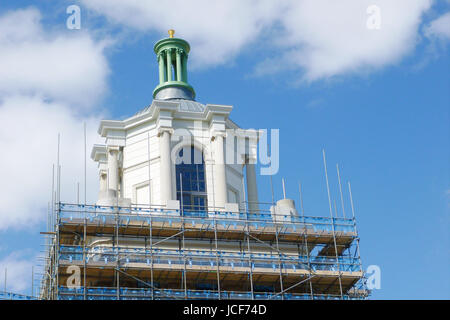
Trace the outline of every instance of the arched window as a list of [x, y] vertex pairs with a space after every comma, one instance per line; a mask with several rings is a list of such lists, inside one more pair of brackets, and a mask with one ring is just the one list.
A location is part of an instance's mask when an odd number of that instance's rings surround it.
[[179, 200], [183, 210], [183, 212], [196, 211], [206, 211], [207, 207], [207, 198], [205, 172], [205, 167], [203, 155], [201, 151], [193, 147], [182, 147], [177, 155], [176, 168], [176, 178], [177, 200]]

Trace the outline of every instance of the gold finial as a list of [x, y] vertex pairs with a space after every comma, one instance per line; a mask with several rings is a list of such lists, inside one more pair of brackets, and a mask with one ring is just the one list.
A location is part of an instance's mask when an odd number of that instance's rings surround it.
[[168, 29], [169, 37], [169, 38], [173, 38], [174, 36], [175, 30], [171, 29], [169, 31]]

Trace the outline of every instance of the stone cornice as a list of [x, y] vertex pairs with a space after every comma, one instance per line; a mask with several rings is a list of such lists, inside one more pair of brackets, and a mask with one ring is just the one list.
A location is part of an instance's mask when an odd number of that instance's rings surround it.
[[211, 121], [215, 121], [214, 116], [222, 116], [223, 118], [223, 122], [224, 122], [228, 119], [229, 115], [231, 112], [233, 107], [232, 106], [222, 105], [214, 105], [208, 104], [205, 109], [204, 116], [205, 116], [204, 120]]
[[233, 108], [232, 106], [224, 105], [207, 104], [205, 108], [204, 112], [195, 112], [179, 111], [179, 102], [175, 101], [162, 101], [154, 100], [148, 110], [142, 113], [123, 120], [101, 120], [98, 132], [102, 137], [106, 137], [109, 130], [118, 131], [123, 131], [140, 125], [146, 122], [158, 119], [161, 112], [165, 113], [164, 118], [169, 113], [173, 120], [178, 119], [209, 121], [217, 121], [213, 116], [222, 116], [223, 118], [222, 122], [227, 124], [234, 128], [238, 128], [238, 126], [228, 118]]
[[106, 137], [108, 129], [109, 130], [116, 130], [121, 131], [119, 130], [124, 130], [124, 125], [123, 121], [117, 120], [101, 120], [100, 123], [100, 125], [98, 129], [98, 133], [103, 137]]
[[243, 139], [248, 138], [250, 143], [257, 143], [262, 135], [263, 135], [264, 131], [260, 129], [240, 129], [239, 127], [239, 129], [235, 131], [235, 136], [239, 139]]
[[[101, 160], [107, 161], [106, 160], [107, 152], [107, 148], [105, 145], [101, 145], [95, 144], [92, 149], [91, 154], [91, 159], [97, 162], [101, 162]], [[104, 159], [101, 158], [104, 157]]]

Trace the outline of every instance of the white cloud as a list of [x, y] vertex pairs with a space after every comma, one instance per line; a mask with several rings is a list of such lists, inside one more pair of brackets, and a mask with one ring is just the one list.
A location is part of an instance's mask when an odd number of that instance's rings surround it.
[[109, 69], [104, 53], [104, 43], [91, 38], [90, 33], [60, 34], [46, 30], [40, 22], [41, 14], [37, 9], [30, 8], [6, 13], [0, 17], [0, 149], [0, 231], [12, 228], [24, 229], [33, 227], [37, 222], [45, 220], [48, 202], [51, 198], [52, 163], [56, 163], [57, 141], [57, 134], [61, 133], [61, 152], [62, 178], [61, 184], [62, 200], [76, 201], [77, 182], [80, 182], [80, 191], [83, 195], [83, 173], [84, 159], [83, 122], [87, 123], [87, 134], [88, 140], [87, 153], [88, 201], [95, 201], [98, 177], [96, 166], [89, 158], [91, 145], [99, 139], [96, 132], [101, 115], [96, 110], [96, 103], [106, 88], [106, 79]]
[[97, 142], [99, 138], [97, 132], [99, 117], [80, 117], [74, 114], [68, 105], [57, 103], [48, 103], [37, 97], [15, 96], [6, 98], [0, 103], [0, 118], [2, 122], [0, 129], [0, 148], [3, 152], [0, 158], [0, 220], [0, 231], [11, 227], [25, 229], [31, 227], [46, 217], [47, 202], [51, 199], [52, 164], [56, 163], [57, 151], [57, 134], [61, 134], [60, 162], [62, 167], [61, 172], [61, 199], [67, 201], [76, 201], [77, 181], [80, 185], [80, 197], [83, 201], [84, 169], [84, 155], [83, 122], [86, 122], [88, 143], [87, 152], [88, 201], [95, 201], [98, 177], [96, 165], [89, 157], [92, 143]]
[[41, 14], [37, 9], [29, 8], [8, 12], [0, 17], [0, 95], [15, 94], [39, 94], [49, 99], [55, 99], [75, 104], [79, 107], [88, 107], [94, 105], [106, 90], [106, 77], [109, 72], [107, 61], [102, 53], [108, 41], [94, 41], [87, 32], [79, 31], [69, 31], [57, 34], [48, 30], [44, 30], [41, 24]]
[[431, 37], [435, 37], [440, 38], [446, 40], [450, 40], [450, 12], [447, 13], [434, 20], [429, 24], [425, 30], [426, 37], [427, 36], [431, 38]]
[[[156, 1], [82, 0], [83, 4], [115, 22], [143, 31], [156, 31], [165, 34], [167, 29], [172, 28], [177, 29], [177, 34], [191, 42], [193, 49], [191, 55], [196, 66], [205, 66], [228, 63], [244, 49], [251, 54], [252, 50], [277, 49], [277, 57], [268, 58], [256, 68], [256, 74], [266, 74], [288, 69], [298, 71], [305, 80], [315, 80], [350, 73], [357, 73], [383, 67], [397, 62], [415, 47], [422, 14], [430, 7], [432, 0], [338, 0], [240, 1], [239, 0], [219, 1], [202, 0], [198, 1], [185, 1], [181, 0], [166, 2]], [[371, 30], [367, 29], [367, 8], [371, 5], [377, 5], [381, 10], [381, 30]]]
[[146, 1], [134, 0], [125, 1], [119, 0], [82, 0], [83, 4], [87, 7], [105, 15], [115, 22], [143, 31], [149, 30], [158, 32], [163, 36], [167, 35], [167, 29], [176, 29], [176, 36], [188, 39], [194, 50], [191, 51], [192, 63], [197, 67], [206, 67], [226, 62], [244, 48], [251, 50], [251, 46], [265, 27], [269, 26], [280, 13], [282, 6], [277, 2], [271, 0], [251, 1], [234, 0], [220, 1], [202, 0], [190, 1], [180, 0], [166, 1], [150, 0]]
[[[280, 47], [285, 49], [284, 54], [271, 60], [271, 64], [277, 63], [281, 67], [299, 68], [304, 71], [303, 79], [311, 81], [349, 73], [360, 73], [383, 67], [397, 62], [414, 48], [417, 42], [417, 33], [422, 13], [429, 8], [431, 1], [427, 0], [410, 1], [406, 0], [378, 0], [366, 1], [342, 0], [338, 1], [330, 0], [305, 0], [296, 2], [281, 20], [287, 34], [278, 43]], [[370, 16], [367, 12], [368, 5], [376, 5], [380, 10], [380, 29], [369, 29], [366, 24]], [[264, 72], [264, 64], [256, 69], [260, 73]]]

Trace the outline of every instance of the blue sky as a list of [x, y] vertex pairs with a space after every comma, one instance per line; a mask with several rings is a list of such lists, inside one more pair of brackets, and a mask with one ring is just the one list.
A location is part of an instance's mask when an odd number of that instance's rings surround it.
[[[280, 171], [273, 179], [277, 198], [281, 197], [281, 177], [286, 178], [288, 197], [298, 200], [298, 182], [302, 182], [305, 210], [308, 215], [329, 216], [321, 151], [326, 148], [332, 196], [339, 203], [335, 166], [339, 162], [343, 181], [351, 180], [361, 244], [363, 266], [378, 265], [381, 269], [381, 289], [373, 292], [372, 299], [448, 299], [450, 290], [449, 269], [449, 156], [450, 58], [448, 53], [450, 36], [449, 1], [343, 1], [337, 10], [330, 1], [282, 1], [279, 6], [264, 0], [258, 6], [232, 0], [218, 9], [198, 0], [185, 9], [181, 2], [169, 6], [147, 1], [136, 4], [95, 0], [80, 1], [11, 1], [0, 4], [0, 62], [0, 117], [5, 124], [0, 137], [0, 147], [5, 151], [0, 160], [2, 179], [0, 190], [0, 284], [3, 289], [3, 268], [8, 267], [8, 289], [30, 294], [31, 268], [42, 248], [39, 232], [45, 229], [46, 207], [50, 197], [52, 165], [55, 161], [57, 131], [62, 134], [63, 198], [74, 200], [76, 182], [82, 181], [82, 122], [88, 122], [88, 142], [94, 143], [98, 121], [103, 118], [121, 119], [133, 114], [151, 103], [153, 89], [157, 84], [157, 65], [152, 45], [172, 27], [191, 44], [189, 82], [195, 88], [199, 102], [233, 105], [232, 119], [243, 128], [280, 129]], [[354, 28], [369, 18], [366, 9], [372, 3], [381, 9], [381, 29]], [[66, 30], [66, 7], [71, 4], [81, 6], [81, 30]], [[270, 178], [259, 176], [258, 183], [260, 200], [271, 201]], [[95, 200], [97, 191], [95, 165], [89, 164], [88, 199]]]

